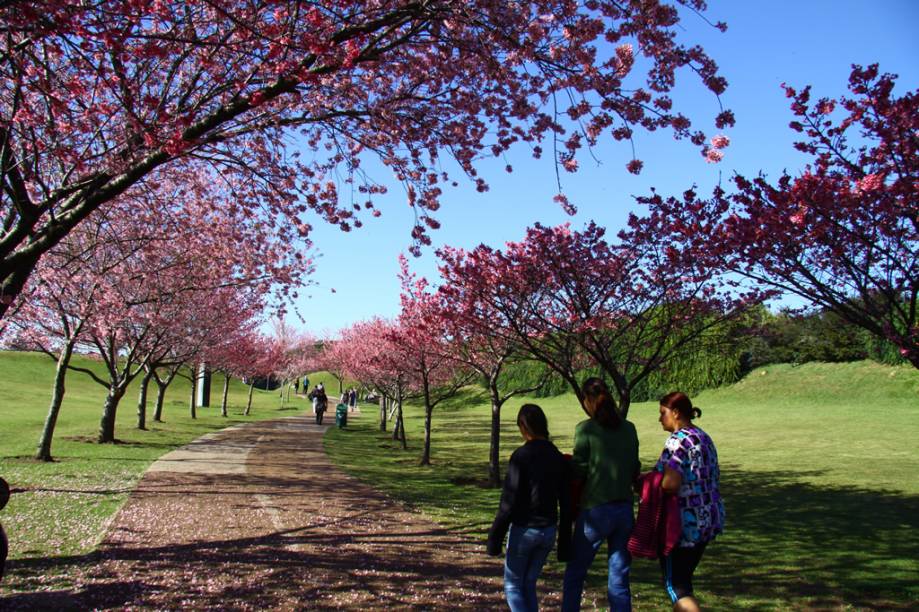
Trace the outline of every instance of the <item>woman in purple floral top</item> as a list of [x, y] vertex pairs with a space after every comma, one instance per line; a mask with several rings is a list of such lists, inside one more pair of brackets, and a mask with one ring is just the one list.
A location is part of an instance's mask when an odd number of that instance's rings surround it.
[[660, 423], [665, 431], [672, 432], [654, 469], [665, 474], [661, 486], [666, 493], [677, 495], [682, 518], [682, 530], [679, 545], [666, 557], [660, 558], [665, 587], [677, 611], [697, 611], [700, 607], [693, 595], [692, 576], [708, 543], [723, 530], [725, 513], [719, 490], [719, 471], [717, 451], [710, 437], [701, 429], [692, 423], [692, 419], [701, 416], [701, 410], [693, 406], [688, 396], [681, 392], [672, 392], [660, 399]]

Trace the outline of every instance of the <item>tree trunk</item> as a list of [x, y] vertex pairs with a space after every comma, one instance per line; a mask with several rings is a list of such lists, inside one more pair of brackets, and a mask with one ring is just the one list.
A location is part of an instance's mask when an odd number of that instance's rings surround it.
[[248, 416], [250, 413], [252, 402], [253, 397], [254, 381], [254, 377], [249, 385], [248, 400], [244, 415]]
[[58, 358], [51, 402], [42, 433], [36, 452], [35, 458], [42, 461], [52, 461], [51, 446], [54, 431], [65, 392], [65, 380], [67, 369], [73, 350], [73, 342], [67, 342], [63, 348]]
[[423, 392], [425, 412], [424, 433], [424, 442], [422, 458], [419, 465], [426, 466], [430, 465], [431, 428], [432, 420], [432, 415], [433, 409], [430, 402], [430, 393], [427, 379], [423, 383]]
[[189, 407], [190, 413], [190, 418], [196, 419], [196, 395], [197, 379], [196, 374], [193, 367], [191, 370], [191, 389]]
[[392, 430], [392, 440], [401, 440], [402, 433], [400, 429], [402, 423], [399, 419], [401, 418], [401, 412], [398, 406], [394, 400], [392, 404], [396, 404], [396, 417], [393, 421]]
[[113, 384], [110, 388], [104, 403], [102, 419], [101, 418], [98, 440], [99, 443], [115, 443], [115, 419], [118, 405], [124, 393], [125, 389]]
[[221, 409], [221, 416], [226, 417], [228, 416], [227, 411], [227, 403], [229, 386], [230, 378], [229, 374], [224, 373], [225, 378], [224, 383], [222, 396]]
[[387, 424], [387, 416], [386, 399], [385, 395], [381, 395], [379, 402], [380, 404], [380, 430], [385, 432]]
[[401, 440], [403, 450], [407, 450], [407, 443], [404, 426], [404, 417], [402, 405], [401, 393], [400, 396], [397, 407], [398, 413], [396, 424], [396, 428], [399, 432], [399, 437]]
[[391, 438], [392, 440], [396, 441], [400, 440], [400, 428], [398, 391], [397, 396], [391, 400], [391, 408], [389, 417], [393, 424]]
[[489, 484], [493, 487], [497, 487], [501, 485], [501, 477], [499, 461], [500, 443], [500, 433], [501, 423], [500, 416], [502, 404], [495, 381], [489, 381], [489, 386], [491, 398], [491, 425], [490, 440], [489, 463]]
[[169, 384], [168, 382], [162, 382], [157, 379], [156, 382], [158, 388], [154, 413], [153, 420], [157, 422], [162, 422], [162, 416], [165, 394], [167, 388]]
[[619, 409], [622, 420], [627, 418], [630, 406], [630, 390], [626, 389], [626, 390], [620, 393], [620, 398]]
[[402, 417], [402, 412], [400, 407], [399, 423], [401, 443], [403, 450], [407, 450], [407, 441], [404, 426], [404, 421]]
[[[630, 394], [631, 386], [629, 380], [611, 368], [606, 368], [612, 380], [616, 395], [618, 395], [618, 401], [617, 410], [622, 419], [626, 419], [630, 408]], [[579, 398], [581, 401], [583, 408], [583, 398]], [[635, 384], [633, 380], [631, 384]]]
[[4, 299], [0, 299], [0, 321], [5, 317], [10, 306], [15, 303], [15, 299], [22, 291], [31, 274], [39, 261], [42, 251], [37, 251], [32, 255], [26, 257], [20, 254], [14, 266], [9, 267], [5, 265], [0, 277], [0, 295]]
[[138, 399], [137, 412], [137, 428], [141, 430], [146, 430], [146, 410], [148, 386], [153, 374], [153, 369], [149, 369], [141, 379]]

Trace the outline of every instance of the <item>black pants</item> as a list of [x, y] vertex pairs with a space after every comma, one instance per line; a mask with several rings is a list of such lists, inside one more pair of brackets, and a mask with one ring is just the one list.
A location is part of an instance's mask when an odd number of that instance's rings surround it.
[[316, 417], [316, 423], [320, 425], [322, 424], [325, 411], [317, 408]]
[[695, 570], [707, 546], [707, 541], [691, 547], [675, 547], [669, 556], [660, 558], [660, 562], [665, 588], [673, 603], [684, 597], [693, 596], [692, 578]]

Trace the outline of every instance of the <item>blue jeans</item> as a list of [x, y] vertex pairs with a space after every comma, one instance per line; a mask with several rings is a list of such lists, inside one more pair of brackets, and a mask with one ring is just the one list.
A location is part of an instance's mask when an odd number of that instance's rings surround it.
[[541, 528], [517, 526], [512, 524], [508, 536], [504, 575], [504, 585], [507, 602], [512, 612], [533, 612], [538, 610], [538, 603], [536, 591], [536, 583], [546, 560], [554, 544], [557, 530], [555, 526]]
[[588, 571], [601, 544], [605, 539], [608, 547], [608, 600], [612, 611], [631, 611], [631, 597], [629, 579], [631, 556], [626, 547], [634, 522], [631, 502], [614, 502], [600, 505], [581, 512], [577, 519], [572, 536], [570, 560], [567, 565], [564, 578], [562, 611], [567, 612], [579, 611], [580, 607], [584, 582]]

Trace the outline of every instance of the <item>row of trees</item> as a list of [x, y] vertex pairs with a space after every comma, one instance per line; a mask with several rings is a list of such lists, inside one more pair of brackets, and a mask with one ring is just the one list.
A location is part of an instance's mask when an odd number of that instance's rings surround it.
[[[148, 388], [151, 380], [158, 386], [152, 420], [162, 421], [164, 393], [178, 375], [191, 380], [190, 416], [195, 417], [195, 384], [201, 363], [224, 376], [221, 410], [225, 416], [229, 376], [254, 378], [284, 371], [294, 356], [307, 354], [284, 337], [266, 338], [257, 330], [270, 312], [283, 311], [284, 300], [303, 285], [312, 265], [279, 236], [270, 234], [257, 219], [240, 214], [231, 225], [221, 223], [213, 216], [213, 203], [234, 197], [212, 175], [184, 175], [181, 184], [164, 175], [156, 188], [126, 197], [94, 213], [43, 256], [20, 296], [12, 303], [3, 324], [4, 342], [18, 348], [42, 351], [58, 362], [52, 397], [37, 455], [39, 459], [50, 460], [54, 429], [64, 397], [67, 372], [77, 371], [107, 389], [98, 435], [99, 442], [114, 442], [116, 412], [131, 382], [140, 379], [136, 427], [146, 429]], [[100, 359], [102, 370], [73, 365], [71, 358], [76, 351]]]
[[[73, 314], [56, 337], [80, 336], [105, 361], [112, 406], [140, 367], [202, 344], [189, 330], [218, 312], [244, 330], [261, 306], [294, 295], [306, 269], [310, 220], [317, 216], [346, 230], [361, 225], [360, 211], [377, 214], [373, 199], [387, 188], [364, 171], [370, 158], [393, 170], [419, 220], [412, 229], [413, 251], [428, 243], [443, 187], [454, 182], [445, 168], [457, 167], [485, 191], [477, 166], [484, 156], [501, 156], [517, 143], [539, 157], [551, 146], [554, 168], [577, 171], [578, 157], [603, 137], [629, 141], [634, 130], [667, 128], [716, 162], [727, 139], [696, 132], [668, 95], [681, 68], [696, 75], [716, 97], [727, 85], [701, 47], [679, 44], [680, 8], [704, 12], [704, 0], [632, 2], [535, 0], [508, 5], [494, 0], [271, 1], [167, 3], [143, 0], [105, 4], [25, 1], [0, 5], [0, 319], [53, 320], [47, 313], [27, 316], [40, 294]], [[893, 97], [894, 79], [871, 66], [851, 73], [852, 99], [810, 101], [810, 90], [787, 89], [811, 164], [800, 176], [734, 178], [734, 191], [641, 198], [648, 211], [609, 241], [601, 228], [532, 227], [525, 240], [506, 249], [444, 250], [441, 288], [408, 290], [399, 328], [430, 325], [404, 337], [405, 346], [435, 337], [473, 339], [471, 359], [479, 359], [481, 340], [544, 364], [573, 388], [585, 363], [608, 376], [626, 413], [635, 388], [770, 292], [792, 292], [891, 342], [903, 357], [919, 367], [917, 307], [916, 93]], [[437, 349], [411, 370], [430, 410], [443, 366]], [[454, 314], [449, 324], [430, 313], [446, 300]], [[57, 292], [70, 284], [83, 290], [82, 303]], [[720, 111], [714, 122], [718, 129], [734, 123], [730, 111]], [[573, 212], [559, 185], [558, 203]], [[642, 162], [632, 158], [627, 169], [638, 173]], [[99, 437], [111, 437], [105, 418]]]
[[[568, 225], [530, 228], [523, 240], [497, 250], [483, 245], [471, 250], [440, 249], [440, 278], [436, 288], [410, 274], [403, 259], [401, 312], [397, 320], [359, 323], [341, 333], [351, 345], [363, 348], [340, 357], [345, 371], [396, 402], [398, 415], [393, 435], [402, 435], [401, 401], [410, 395], [421, 399], [425, 412], [424, 465], [430, 461], [430, 433], [433, 407], [476, 376], [492, 397], [490, 477], [497, 484], [500, 410], [512, 395], [530, 391], [542, 381], [501, 374], [506, 368], [528, 362], [564, 381], [580, 400], [584, 371], [601, 375], [611, 383], [621, 414], [627, 415], [635, 390], [653, 379], [691, 370], [699, 355], [711, 355], [761, 317], [763, 300], [789, 292], [801, 296], [827, 316], [835, 317], [894, 347], [901, 357], [919, 368], [916, 310], [919, 287], [919, 231], [916, 93], [893, 98], [893, 76], [879, 75], [877, 67], [854, 68], [849, 86], [855, 97], [839, 100], [846, 113], [840, 120], [832, 115], [835, 103], [824, 98], [811, 107], [807, 93], [787, 89], [797, 120], [791, 126], [807, 136], [797, 147], [813, 156], [813, 162], [800, 177], [782, 176], [774, 186], [764, 176], [753, 180], [735, 176], [736, 191], [730, 194], [719, 188], [708, 201], [689, 189], [682, 198], [644, 197], [645, 215], [631, 215], [627, 227], [611, 240], [592, 222], [579, 232]], [[722, 353], [736, 354], [736, 343]]]
[[[500, 408], [512, 396], [536, 390], [543, 381], [524, 382], [502, 375], [510, 365], [534, 361], [566, 382], [577, 397], [581, 395], [580, 382], [585, 368], [596, 368], [613, 383], [620, 411], [627, 415], [633, 389], [663, 368], [688, 357], [712, 336], [711, 332], [737, 318], [758, 299], [758, 293], [732, 292], [724, 276], [699, 267], [679, 243], [657, 240], [657, 233], [648, 229], [648, 218], [637, 220], [613, 242], [606, 240], [602, 229], [592, 224], [581, 232], [565, 227], [532, 227], [523, 241], [509, 244], [503, 251], [482, 246], [470, 251], [447, 249], [441, 250], [441, 284], [434, 291], [425, 280], [412, 277], [403, 259], [402, 310], [397, 320], [359, 323], [341, 333], [350, 345], [362, 348], [342, 356], [347, 372], [396, 403], [397, 413], [394, 434], [402, 430], [400, 401], [409, 396], [418, 398], [426, 411], [422, 464], [429, 463], [432, 413], [436, 405], [476, 378], [489, 391], [492, 407], [490, 478], [498, 483]], [[381, 426], [385, 426], [385, 411], [381, 411]]]
[[[553, 166], [575, 172], [578, 156], [602, 137], [630, 141], [634, 129], [668, 129], [714, 159], [706, 139], [674, 105], [669, 95], [681, 70], [694, 75], [717, 97], [727, 86], [713, 61], [698, 47], [677, 42], [681, 10], [704, 12], [704, 0], [641, 2], [532, 0], [508, 8], [506, 2], [418, 0], [253, 1], [203, 2], [118, 1], [102, 4], [28, 0], [0, 4], [0, 314], [6, 333], [59, 359], [59, 375], [46, 430], [52, 432], [72, 352], [83, 349], [103, 359], [106, 376], [85, 371], [109, 390], [99, 440], [114, 439], [114, 413], [130, 382], [142, 373], [142, 395], [151, 379], [162, 389], [180, 372], [178, 364], [210, 363], [227, 373], [262, 373], [285, 350], [268, 347], [253, 331], [267, 303], [293, 297], [312, 264], [306, 257], [312, 220], [317, 217], [347, 230], [362, 225], [361, 214], [377, 215], [374, 199], [388, 187], [365, 171], [366, 161], [377, 160], [392, 172], [416, 213], [412, 251], [429, 242], [443, 187], [455, 183], [442, 160], [446, 157], [482, 191], [488, 187], [476, 168], [485, 156], [501, 156], [517, 143], [539, 158], [551, 146]], [[719, 109], [716, 128], [732, 125], [732, 113]], [[642, 162], [632, 158], [627, 169], [638, 173]], [[555, 198], [570, 212], [573, 208], [560, 192]]]

